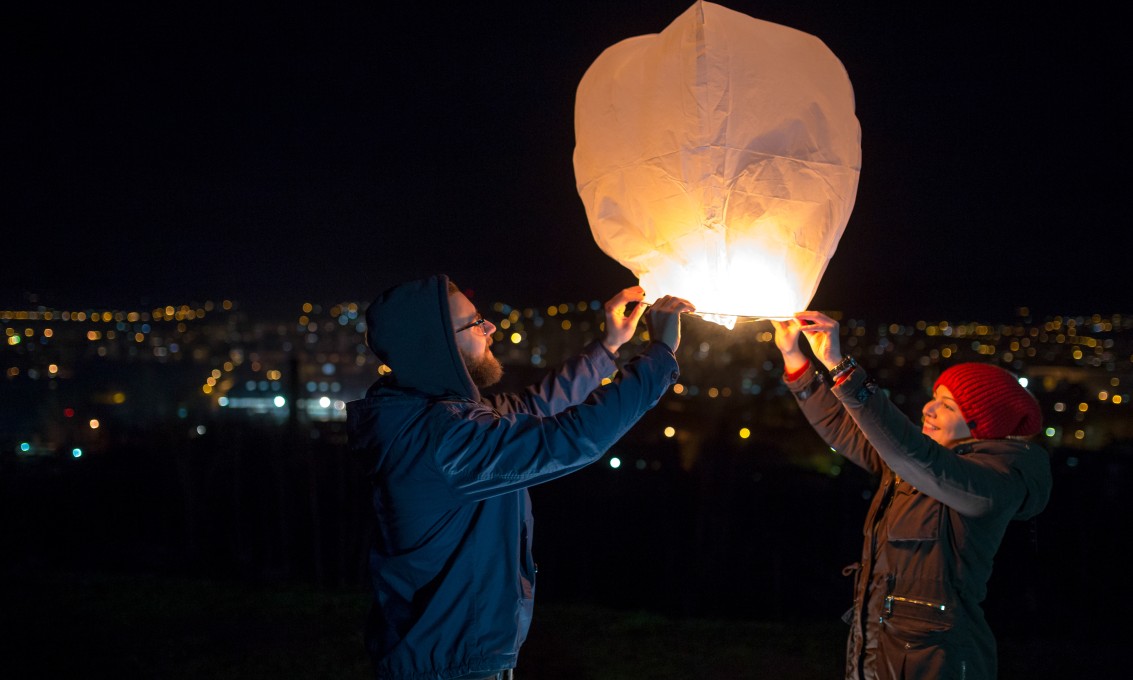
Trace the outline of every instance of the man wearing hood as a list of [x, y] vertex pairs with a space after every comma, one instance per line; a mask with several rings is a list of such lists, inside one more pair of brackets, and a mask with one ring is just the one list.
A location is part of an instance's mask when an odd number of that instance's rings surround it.
[[[445, 275], [438, 275], [394, 286], [377, 297], [366, 313], [368, 346], [392, 372], [375, 382], [363, 399], [348, 403], [348, 430], [352, 449], [366, 457], [378, 527], [370, 555], [373, 600], [364, 638], [378, 679], [387, 680], [463, 680], [511, 677], [531, 621], [536, 571], [532, 553], [533, 518], [528, 488], [579, 470], [599, 459], [668, 389], [679, 376], [675, 354], [680, 338], [679, 315], [695, 309], [685, 300], [664, 296], [649, 308], [650, 343], [619, 371], [614, 361], [619, 347], [632, 337], [647, 305], [639, 304], [627, 314], [630, 303], [643, 301], [641, 287], [626, 288], [605, 304], [605, 335], [537, 384], [516, 393], [486, 396], [479, 391], [499, 381], [502, 369], [490, 350], [495, 327]], [[617, 372], [617, 378], [603, 386], [602, 381]]]

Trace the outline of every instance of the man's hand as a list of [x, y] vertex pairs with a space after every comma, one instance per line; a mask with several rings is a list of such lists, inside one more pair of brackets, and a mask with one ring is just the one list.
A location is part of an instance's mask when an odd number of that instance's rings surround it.
[[606, 333], [602, 343], [609, 352], [616, 354], [620, 346], [632, 338], [638, 323], [646, 309], [647, 305], [638, 304], [627, 314], [626, 309], [628, 305], [634, 302], [642, 302], [644, 298], [644, 289], [639, 286], [632, 286], [621, 291], [604, 304]]
[[680, 344], [680, 314], [695, 311], [695, 306], [686, 300], [671, 296], [662, 296], [650, 306], [646, 320], [651, 340], [663, 342], [675, 353]]
[[828, 369], [832, 369], [840, 363], [843, 357], [840, 350], [839, 329], [838, 322], [819, 312], [811, 311], [797, 312], [793, 317], [801, 324], [800, 329], [808, 340], [817, 359], [823, 363]]

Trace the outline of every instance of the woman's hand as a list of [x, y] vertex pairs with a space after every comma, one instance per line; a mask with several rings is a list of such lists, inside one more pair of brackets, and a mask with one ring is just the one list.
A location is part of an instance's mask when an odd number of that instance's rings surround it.
[[794, 319], [800, 326], [800, 330], [807, 339], [817, 359], [823, 363], [829, 371], [840, 363], [843, 357], [840, 349], [839, 328], [838, 322], [819, 312], [813, 311], [806, 311], [795, 313]]
[[809, 359], [801, 349], [798, 343], [801, 326], [800, 322], [794, 318], [784, 320], [770, 319], [771, 323], [774, 329], [774, 335], [775, 343], [784, 358], [784, 369], [786, 373], [796, 373], [807, 365]]

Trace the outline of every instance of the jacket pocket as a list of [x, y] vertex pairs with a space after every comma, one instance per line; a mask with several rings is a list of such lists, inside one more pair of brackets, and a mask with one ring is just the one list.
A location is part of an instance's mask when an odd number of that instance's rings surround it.
[[531, 550], [529, 538], [531, 531], [527, 522], [522, 522], [520, 530], [520, 543], [519, 548], [522, 561], [520, 576], [522, 591], [522, 596], [526, 599], [533, 599], [536, 582], [537, 567]]
[[952, 608], [943, 604], [913, 597], [891, 596], [885, 599], [878, 635], [878, 662], [888, 669], [890, 676], [910, 679], [959, 680], [966, 677], [962, 657], [956, 657], [957, 632], [954, 627]]
[[883, 631], [900, 642], [904, 649], [939, 645], [953, 628], [953, 613], [948, 605], [926, 599], [905, 596], [889, 595], [884, 600], [881, 621]]

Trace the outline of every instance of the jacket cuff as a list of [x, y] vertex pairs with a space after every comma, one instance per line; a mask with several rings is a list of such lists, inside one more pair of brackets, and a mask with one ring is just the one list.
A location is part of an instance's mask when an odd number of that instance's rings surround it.
[[860, 408], [878, 389], [877, 381], [868, 376], [864, 369], [859, 364], [839, 382], [835, 383], [832, 387], [833, 392], [843, 404], [849, 408]]
[[790, 372], [784, 371], [783, 380], [789, 383], [796, 381], [808, 371], [810, 367], [810, 361], [808, 359], [801, 368], [796, 371]]
[[679, 364], [673, 351], [666, 343], [659, 342], [650, 342], [648, 346], [644, 350], [643, 354], [655, 355], [660, 360], [670, 364], [668, 379], [668, 385], [670, 386], [678, 381], [680, 374]]
[[809, 398], [814, 392], [817, 387], [822, 384], [824, 378], [824, 374], [815, 370], [810, 370], [809, 362], [806, 370], [791, 374], [794, 378], [789, 380], [787, 374], [784, 374], [783, 379], [784, 383], [795, 398], [801, 401]]

